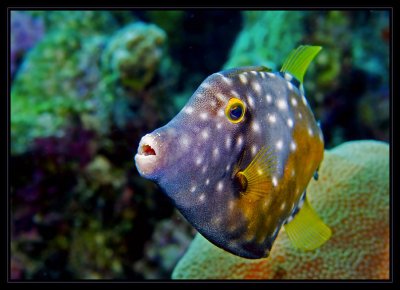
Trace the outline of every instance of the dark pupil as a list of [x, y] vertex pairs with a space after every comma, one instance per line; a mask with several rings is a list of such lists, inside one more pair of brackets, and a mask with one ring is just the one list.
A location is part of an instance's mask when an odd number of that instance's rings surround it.
[[237, 120], [241, 117], [242, 113], [242, 107], [240, 106], [237, 105], [233, 106], [230, 110], [230, 116], [233, 120]]

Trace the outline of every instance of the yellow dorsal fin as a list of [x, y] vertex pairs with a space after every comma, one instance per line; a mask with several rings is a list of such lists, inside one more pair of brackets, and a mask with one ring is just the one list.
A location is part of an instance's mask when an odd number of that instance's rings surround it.
[[323, 48], [320, 46], [312, 46], [304, 45], [306, 46], [301, 45], [296, 49], [291, 52], [286, 59], [281, 69], [281, 72], [287, 72], [291, 74], [303, 84], [304, 75], [309, 65], [313, 59], [319, 52]]
[[285, 231], [286, 231], [289, 238], [294, 247], [304, 250], [312, 250], [317, 248], [324, 244], [331, 236], [331, 229], [321, 220], [317, 214], [313, 209], [309, 203], [309, 202], [306, 196], [303, 205], [299, 212], [295, 215], [293, 219], [284, 226]]
[[237, 176], [244, 190], [242, 194], [258, 198], [263, 196], [268, 190], [268, 184], [271, 183], [269, 176], [270, 177], [275, 169], [276, 160], [274, 160], [276, 156], [274, 155], [272, 150], [264, 145], [244, 171], [237, 172]]

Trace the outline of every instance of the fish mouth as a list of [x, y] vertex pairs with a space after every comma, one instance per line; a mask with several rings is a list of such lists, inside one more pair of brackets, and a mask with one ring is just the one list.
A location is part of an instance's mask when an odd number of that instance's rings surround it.
[[151, 179], [154, 178], [158, 170], [157, 170], [160, 166], [161, 147], [159, 142], [154, 134], [148, 134], [143, 136], [139, 144], [138, 148], [137, 153], [134, 158], [135, 160], [136, 166], [139, 172], [143, 177]]

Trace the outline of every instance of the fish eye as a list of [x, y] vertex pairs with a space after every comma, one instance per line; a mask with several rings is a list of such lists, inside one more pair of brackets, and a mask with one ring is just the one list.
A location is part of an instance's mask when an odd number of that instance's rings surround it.
[[240, 100], [236, 98], [231, 98], [228, 102], [228, 103], [225, 110], [225, 114], [229, 121], [233, 123], [239, 123], [243, 119], [245, 111], [245, 107], [243, 102]]

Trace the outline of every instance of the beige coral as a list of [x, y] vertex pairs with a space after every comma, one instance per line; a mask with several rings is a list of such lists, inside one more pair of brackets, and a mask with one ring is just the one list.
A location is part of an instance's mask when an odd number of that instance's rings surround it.
[[188, 251], [176, 266], [172, 275], [172, 279], [389, 279], [389, 271], [389, 147], [387, 143], [375, 141], [354, 141], [345, 143], [331, 150], [326, 150], [319, 172], [319, 180], [310, 182], [307, 192], [310, 202], [318, 214], [332, 228], [332, 237], [328, 242], [316, 250], [308, 251], [300, 251], [292, 246], [285, 231], [281, 230], [268, 258], [256, 260], [249, 260], [235, 256], [213, 245], [198, 233]]

